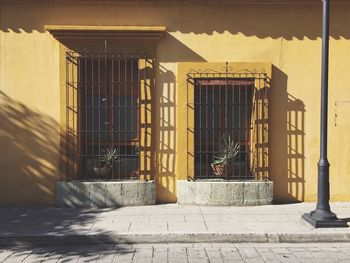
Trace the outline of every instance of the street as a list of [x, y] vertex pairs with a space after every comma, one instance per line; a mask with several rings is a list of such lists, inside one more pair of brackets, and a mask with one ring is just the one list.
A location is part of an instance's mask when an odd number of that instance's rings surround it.
[[257, 244], [249, 243], [239, 244], [221, 243], [209, 244], [206, 243], [202, 244], [139, 244], [135, 245], [123, 244], [116, 245], [62, 246], [46, 246], [16, 247], [8, 248], [2, 247], [0, 251], [0, 262], [110, 262], [120, 262], [151, 263], [155, 262], [164, 263], [191, 263], [208, 262], [212, 263], [229, 262], [328, 262], [350, 262], [350, 243], [325, 243], [285, 244], [265, 243]]

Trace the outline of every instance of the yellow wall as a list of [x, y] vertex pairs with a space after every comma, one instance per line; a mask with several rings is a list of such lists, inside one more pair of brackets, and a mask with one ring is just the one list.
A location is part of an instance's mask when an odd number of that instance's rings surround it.
[[[320, 67], [321, 59], [321, 1], [315, 1], [311, 4], [256, 5], [248, 4], [218, 4], [198, 1], [182, 3], [152, 1], [142, 2], [83, 2], [19, 3], [15, 1], [4, 3], [0, 3], [0, 178], [0, 204], [41, 204], [54, 203], [54, 184], [61, 176], [60, 132], [63, 115], [60, 100], [62, 78], [60, 74], [62, 49], [58, 41], [44, 29], [44, 25], [165, 25], [168, 31], [155, 46], [154, 54], [156, 61], [156, 87], [153, 94], [152, 119], [158, 120], [155, 124], [153, 165], [158, 184], [157, 197], [159, 202], [176, 201], [176, 178], [186, 178], [181, 169], [186, 151], [183, 147], [183, 134], [184, 108], [179, 106], [183, 100], [177, 67], [179, 62], [272, 62], [272, 79], [269, 97], [270, 117], [269, 174], [274, 183], [275, 200], [279, 202], [303, 200], [314, 201], [316, 197], [317, 173], [316, 165], [319, 157]], [[331, 164], [331, 200], [350, 200], [350, 192], [347, 187], [350, 183], [350, 124], [346, 117], [350, 114], [350, 80], [348, 73], [350, 66], [350, 4], [338, 3], [331, 6], [330, 78], [329, 105], [329, 160]], [[334, 118], [337, 112], [336, 125]]]

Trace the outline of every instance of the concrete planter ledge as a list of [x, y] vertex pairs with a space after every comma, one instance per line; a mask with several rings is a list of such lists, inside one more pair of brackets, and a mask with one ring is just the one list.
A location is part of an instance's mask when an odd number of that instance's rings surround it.
[[180, 180], [178, 183], [178, 203], [184, 205], [197, 205], [220, 206], [226, 206], [235, 205], [239, 206], [258, 205], [264, 205], [271, 204], [273, 200], [273, 181], [246, 181], [242, 182], [232, 181], [190, 181]]
[[56, 187], [56, 203], [58, 206], [81, 207], [108, 207], [131, 206], [154, 205], [156, 201], [155, 181], [136, 181], [81, 181], [57, 182]]

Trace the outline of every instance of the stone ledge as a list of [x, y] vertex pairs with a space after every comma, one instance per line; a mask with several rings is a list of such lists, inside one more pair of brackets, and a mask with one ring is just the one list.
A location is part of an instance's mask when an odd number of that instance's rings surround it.
[[178, 190], [177, 195], [179, 204], [186, 205], [197, 205], [220, 206], [228, 206], [232, 205], [241, 206], [246, 205], [264, 205], [271, 204], [273, 200], [273, 181], [247, 181], [243, 182], [229, 181], [191, 181], [179, 180], [177, 188]]
[[94, 181], [90, 182], [84, 181], [71, 181], [69, 182], [56, 182], [56, 203], [58, 206], [81, 207], [109, 207], [132, 206], [152, 205], [156, 203], [155, 181]]

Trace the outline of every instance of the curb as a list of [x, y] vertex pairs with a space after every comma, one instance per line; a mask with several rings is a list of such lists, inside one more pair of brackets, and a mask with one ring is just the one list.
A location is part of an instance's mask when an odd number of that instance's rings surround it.
[[124, 234], [119, 234], [75, 235], [51, 235], [29, 236], [0, 236], [0, 246], [17, 246], [40, 245], [86, 245], [119, 244], [144, 244], [167, 243], [317, 243], [350, 242], [350, 233], [273, 233], [269, 234], [265, 233], [185, 233], [168, 233], [164, 234], [156, 233]]

